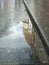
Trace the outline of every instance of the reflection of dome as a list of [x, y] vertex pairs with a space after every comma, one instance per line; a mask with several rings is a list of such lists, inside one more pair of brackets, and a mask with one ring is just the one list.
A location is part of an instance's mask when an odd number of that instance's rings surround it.
[[27, 23], [24, 23], [23, 26], [24, 29], [28, 29], [28, 27]]
[[29, 45], [31, 45], [32, 37], [32, 25], [30, 21], [31, 20], [25, 20], [23, 23], [23, 31], [25, 38]]
[[23, 27], [26, 32], [26, 29], [28, 33], [32, 33], [32, 25], [30, 19], [29, 20], [25, 20], [23, 23]]

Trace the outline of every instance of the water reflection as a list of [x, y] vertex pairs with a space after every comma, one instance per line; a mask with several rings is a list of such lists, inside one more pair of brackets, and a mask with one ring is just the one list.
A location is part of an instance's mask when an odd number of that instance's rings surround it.
[[[32, 52], [31, 48], [25, 39], [23, 32], [23, 23], [22, 22], [24, 15], [23, 13], [25, 13], [24, 10], [25, 9], [23, 5], [21, 0], [0, 0], [0, 64], [4, 65], [5, 64], [27, 64], [32, 63], [32, 65], [35, 61], [34, 60], [35, 57], [33, 52], [32, 54]], [[33, 54], [33, 56], [31, 55]]]
[[[19, 4], [19, 0], [18, 1], [16, 0], [0, 0], [0, 36], [3, 36], [5, 33], [6, 32], [7, 33], [8, 28], [12, 25], [15, 23], [13, 22], [17, 23], [17, 22], [22, 20], [22, 12], [21, 14], [22, 10], [23, 10], [21, 6], [22, 6], [22, 4], [21, 0]], [[17, 5], [18, 2], [19, 5]], [[4, 7], [2, 6], [4, 5]], [[2, 34], [3, 32], [4, 34]], [[16, 3], [15, 4], [15, 2], [16, 2]], [[2, 4], [3, 2], [3, 5]], [[21, 3], [21, 4], [20, 5], [20, 3]], [[20, 7], [19, 8], [19, 6], [20, 6]], [[5, 9], [2, 9], [3, 8]]]
[[[13, 24], [10, 28], [9, 26], [8, 31], [12, 32], [10, 34], [0, 38], [0, 59], [1, 57], [0, 62], [2, 65], [5, 64], [31, 64], [35, 63], [34, 57], [35, 59], [34, 52], [33, 54], [31, 49], [31, 48], [27, 43], [24, 37], [23, 32], [23, 27], [22, 22], [19, 22], [19, 24]], [[33, 55], [32, 57], [32, 53]]]
[[27, 19], [23, 21], [23, 30], [24, 36], [29, 45], [33, 45], [31, 44], [32, 42], [32, 25], [30, 19]]

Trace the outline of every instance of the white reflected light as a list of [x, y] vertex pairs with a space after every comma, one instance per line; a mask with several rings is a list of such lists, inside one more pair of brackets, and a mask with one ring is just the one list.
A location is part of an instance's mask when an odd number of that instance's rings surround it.
[[22, 28], [22, 23], [20, 23], [18, 24], [13, 26], [9, 28], [10, 33], [11, 31], [10, 37], [15, 38], [17, 38], [20, 37], [18, 38], [23, 37], [22, 33], [23, 35]]
[[12, 28], [11, 26], [9, 30], [14, 33], [16, 33], [16, 26], [12, 26]]

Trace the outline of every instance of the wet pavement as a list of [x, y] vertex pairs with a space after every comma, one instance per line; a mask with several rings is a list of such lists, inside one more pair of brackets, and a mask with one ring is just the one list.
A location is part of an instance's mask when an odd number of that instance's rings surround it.
[[13, 65], [18, 64], [35, 64], [34, 56], [35, 58], [34, 52], [33, 54], [31, 48], [25, 39], [23, 31], [23, 22], [21, 21], [25, 20], [22, 18], [26, 18], [23, 16], [26, 16], [28, 18], [26, 15], [27, 15], [25, 11], [24, 12], [25, 9], [23, 5], [21, 0], [0, 0], [0, 65], [6, 65], [15, 64]]
[[[23, 25], [23, 20], [28, 20], [29, 18], [27, 14], [24, 6], [22, 2], [22, 0], [0, 0], [0, 65], [7, 65], [14, 64], [12, 65], [19, 64], [17, 65], [22, 64], [36, 64], [37, 65], [36, 62], [40, 63], [38, 62], [40, 62], [36, 56], [35, 49], [34, 48], [30, 48], [32, 47], [28, 45], [30, 44], [28, 44], [24, 35], [24, 34], [23, 30], [24, 32]], [[24, 27], [25, 28], [28, 26]], [[29, 0], [28, 1], [29, 3]], [[26, 33], [26, 30], [25, 31]], [[28, 34], [28, 31], [27, 32]], [[29, 33], [30, 35], [30, 32]]]
[[34, 63], [34, 61], [30, 59], [32, 59], [31, 54], [32, 56], [32, 53], [31, 48], [28, 44], [24, 37], [23, 32], [22, 23], [20, 22], [19, 24], [15, 25], [8, 29], [12, 32], [11, 33], [5, 36], [0, 38], [0, 64], [3, 64], [1, 65], [6, 64], [23, 64]]

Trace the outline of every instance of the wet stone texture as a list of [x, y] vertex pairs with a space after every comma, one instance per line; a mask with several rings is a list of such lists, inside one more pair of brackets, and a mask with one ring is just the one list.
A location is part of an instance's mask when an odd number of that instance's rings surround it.
[[[37, 56], [36, 55], [35, 50], [32, 46], [32, 50], [31, 48], [27, 42], [24, 36], [23, 29], [23, 25], [22, 21], [25, 19], [28, 19], [28, 14], [27, 16], [25, 8], [22, 2], [22, 0], [0, 0], [0, 65], [14, 65], [19, 64], [17, 65], [24, 64], [30, 64], [39, 65], [37, 64], [41, 62], [39, 61]], [[29, 4], [31, 2], [30, 0]]]
[[32, 60], [31, 62], [31, 57], [30, 57], [32, 53], [31, 54], [31, 49], [27, 48], [23, 49], [25, 48], [19, 49], [17, 48], [13, 49], [15, 48], [11, 49], [7, 49], [4, 48], [0, 49], [0, 64], [4, 64], [2, 65], [7, 64], [31, 64], [36, 63]]

